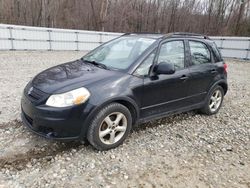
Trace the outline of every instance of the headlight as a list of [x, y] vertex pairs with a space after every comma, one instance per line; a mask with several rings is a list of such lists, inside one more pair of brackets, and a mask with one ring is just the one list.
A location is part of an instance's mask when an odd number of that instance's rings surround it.
[[52, 95], [49, 98], [46, 103], [46, 105], [54, 107], [66, 107], [74, 105], [82, 104], [83, 103], [89, 98], [90, 94], [90, 92], [85, 88], [79, 88], [65, 93]]

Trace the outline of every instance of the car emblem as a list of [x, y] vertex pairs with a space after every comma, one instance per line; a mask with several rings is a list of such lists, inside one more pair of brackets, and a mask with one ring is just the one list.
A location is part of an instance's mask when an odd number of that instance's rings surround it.
[[30, 95], [33, 90], [33, 87], [31, 87], [28, 92], [28, 95]]

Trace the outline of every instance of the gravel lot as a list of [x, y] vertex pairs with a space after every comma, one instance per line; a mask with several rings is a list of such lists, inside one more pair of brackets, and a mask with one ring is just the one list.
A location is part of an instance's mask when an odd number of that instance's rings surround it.
[[19, 106], [22, 90], [26, 83], [36, 74], [45, 68], [81, 57], [84, 52], [0, 52], [0, 164], [0, 187], [216, 187], [250, 188], [250, 73], [250, 62], [227, 60], [229, 75], [229, 91], [225, 98], [223, 107], [218, 114], [210, 117], [191, 112], [173, 116], [142, 125], [132, 133], [122, 146], [106, 152], [98, 152], [88, 145], [83, 145], [74, 142], [64, 143], [48, 141], [32, 134], [22, 126], [19, 116], [20, 110]]

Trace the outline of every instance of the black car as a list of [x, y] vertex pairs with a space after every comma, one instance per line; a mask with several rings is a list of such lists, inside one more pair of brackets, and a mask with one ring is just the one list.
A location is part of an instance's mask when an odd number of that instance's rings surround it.
[[25, 125], [37, 134], [47, 138], [59, 140], [88, 140], [97, 150], [107, 150], [118, 146], [125, 140], [134, 125], [172, 114], [198, 109], [205, 114], [210, 115], [217, 113], [221, 106], [228, 88], [227, 81], [227, 68], [215, 43], [206, 36], [192, 33], [150, 34], [142, 34], [130, 33], [115, 39], [100, 46], [87, 54], [83, 58], [47, 69], [36, 76], [25, 87], [21, 103], [22, 119]]

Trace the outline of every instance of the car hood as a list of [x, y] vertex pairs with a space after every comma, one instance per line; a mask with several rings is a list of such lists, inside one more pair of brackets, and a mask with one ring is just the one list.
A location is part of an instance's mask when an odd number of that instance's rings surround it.
[[32, 81], [32, 86], [44, 92], [49, 94], [54, 93], [60, 93], [64, 92], [91, 84], [114, 76], [116, 77], [118, 73], [119, 74], [125, 74], [118, 71], [107, 70], [100, 68], [88, 63], [79, 60], [74, 61], [59, 65], [48, 69], [38, 74]]

